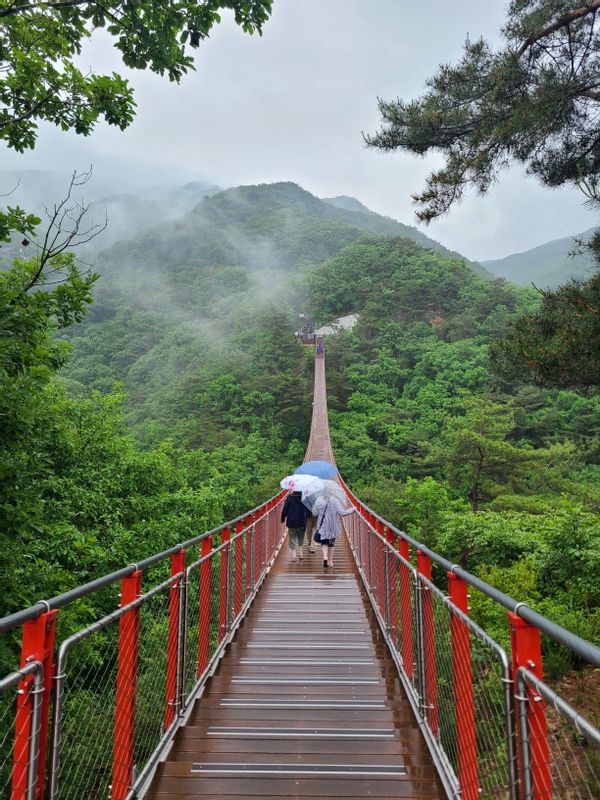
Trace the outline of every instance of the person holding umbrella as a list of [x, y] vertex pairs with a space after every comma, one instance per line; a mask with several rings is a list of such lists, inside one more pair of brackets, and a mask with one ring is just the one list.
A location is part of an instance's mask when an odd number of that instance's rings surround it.
[[286, 498], [283, 505], [281, 516], [281, 522], [286, 524], [288, 531], [288, 544], [292, 552], [292, 562], [303, 558], [303, 545], [306, 526], [309, 513], [308, 509], [302, 502], [302, 491], [292, 491]]
[[333, 567], [333, 550], [336, 540], [341, 532], [341, 521], [340, 517], [352, 514], [355, 510], [354, 506], [344, 509], [339, 499], [334, 495], [324, 496], [318, 500], [313, 509], [314, 512], [318, 514], [316, 526], [320, 536], [320, 542], [322, 546], [324, 568]]

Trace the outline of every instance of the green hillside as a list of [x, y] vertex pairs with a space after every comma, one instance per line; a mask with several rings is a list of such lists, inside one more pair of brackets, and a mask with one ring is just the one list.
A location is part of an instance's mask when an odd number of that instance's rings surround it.
[[[238, 514], [275, 491], [279, 478], [300, 462], [310, 427], [313, 356], [293, 338], [299, 308], [320, 320], [356, 312], [357, 327], [327, 340], [327, 370], [332, 438], [340, 471], [360, 496], [388, 519], [476, 573], [586, 637], [596, 641], [600, 627], [600, 530], [598, 398], [501, 382], [489, 369], [488, 347], [516, 317], [537, 305], [537, 292], [479, 276], [464, 259], [450, 257], [403, 237], [379, 237], [366, 223], [380, 224], [362, 211], [335, 208], [290, 183], [232, 189], [201, 200], [189, 214], [114, 244], [98, 258], [99, 282], [72, 271], [73, 260], [59, 262], [69, 280], [23, 293], [22, 286], [34, 264], [16, 264], [0, 274], [2, 397], [0, 464], [5, 501], [0, 507], [0, 541], [5, 555], [0, 571], [6, 612], [160, 549]], [[488, 607], [474, 604], [473, 615], [502, 640], [506, 626]], [[557, 675], [572, 664], [558, 650], [545, 663]], [[107, 608], [74, 609], [79, 622]], [[366, 224], [348, 224], [348, 213]]]
[[343, 219], [348, 222], [362, 225], [378, 235], [394, 237], [405, 237], [424, 247], [447, 257], [465, 260], [474, 272], [485, 277], [491, 277], [490, 273], [480, 264], [469, 260], [457, 252], [448, 249], [438, 242], [430, 238], [413, 226], [406, 225], [386, 216], [380, 215], [370, 210], [355, 198], [346, 196], [340, 196], [332, 198], [324, 198], [325, 202], [344, 212]]
[[[600, 642], [600, 491], [600, 397], [501, 382], [489, 369], [489, 342], [503, 335], [509, 322], [538, 304], [537, 293], [504, 282], [483, 280], [457, 260], [445, 259], [401, 238], [355, 243], [314, 269], [308, 277], [308, 303], [313, 315], [359, 313], [356, 328], [328, 338], [326, 350], [331, 435], [338, 467], [357, 494], [380, 514], [447, 557], [589, 639]], [[472, 601], [472, 615], [502, 642], [506, 634], [504, 611], [479, 598]], [[546, 644], [545, 664], [549, 675], [558, 675], [573, 664], [567, 653]]]
[[573, 237], [567, 237], [551, 241], [521, 253], [512, 254], [504, 258], [482, 262], [488, 271], [522, 286], [533, 284], [540, 288], [555, 288], [573, 278], [589, 279], [597, 267], [593, 259], [588, 254], [569, 255], [576, 247], [577, 241], [587, 242], [596, 229], [592, 228]]
[[[243, 341], [261, 318], [276, 318], [293, 333], [296, 321], [290, 309], [302, 307], [302, 271], [331, 257], [348, 245], [380, 231], [381, 226], [402, 230], [406, 227], [373, 214], [338, 209], [290, 182], [268, 185], [238, 187], [202, 199], [191, 212], [178, 219], [146, 229], [136, 237], [118, 242], [100, 255], [96, 266], [102, 277], [96, 290], [94, 305], [86, 320], [68, 333], [75, 350], [64, 375], [81, 386], [108, 390], [119, 380], [130, 398], [129, 422], [144, 441], [155, 442], [165, 435], [180, 435], [185, 441], [213, 446], [223, 441], [223, 419], [207, 412], [201, 431], [197, 423], [197, 404], [189, 399], [190, 380], [198, 391], [211, 391], [212, 381], [226, 369], [244, 373], [248, 364]], [[288, 434], [302, 438], [307, 433], [307, 412], [293, 403], [285, 415], [284, 426]], [[282, 403], [286, 390], [283, 384], [273, 390], [274, 403]]]

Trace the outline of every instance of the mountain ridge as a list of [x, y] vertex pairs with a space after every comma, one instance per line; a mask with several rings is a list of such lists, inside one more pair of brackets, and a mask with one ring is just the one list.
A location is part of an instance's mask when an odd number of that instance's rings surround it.
[[595, 231], [595, 227], [573, 236], [557, 238], [520, 252], [511, 254], [503, 258], [483, 261], [484, 267], [492, 273], [522, 286], [534, 283], [542, 288], [552, 289], [572, 278], [581, 279], [589, 278], [596, 267], [593, 258], [585, 253], [572, 256], [569, 254], [575, 249], [577, 241], [586, 242]]

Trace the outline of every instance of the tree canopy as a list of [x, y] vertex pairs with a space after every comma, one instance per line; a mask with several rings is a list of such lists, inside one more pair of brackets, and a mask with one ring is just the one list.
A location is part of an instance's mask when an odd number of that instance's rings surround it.
[[247, 33], [260, 33], [271, 12], [272, 0], [170, 0], [158, 3], [147, 0], [110, 0], [102, 4], [89, 0], [57, 0], [53, 3], [34, 0], [0, 0], [0, 137], [9, 147], [22, 152], [35, 146], [38, 122], [46, 120], [62, 128], [86, 135], [92, 131], [99, 118], [122, 129], [126, 128], [134, 118], [135, 103], [129, 82], [117, 73], [103, 75], [82, 71], [76, 63], [85, 41], [98, 29], [105, 29], [112, 38], [126, 67], [151, 70], [176, 82], [194, 65], [188, 48], [196, 48], [220, 20], [221, 9], [233, 11], [236, 23]]
[[377, 134], [365, 137], [369, 145], [386, 150], [402, 149], [421, 156], [433, 151], [441, 152], [446, 164], [428, 177], [425, 190], [413, 197], [419, 206], [418, 217], [427, 222], [447, 212], [470, 186], [486, 193], [500, 171], [516, 159], [548, 187], [593, 180], [600, 172], [600, 39], [597, 22], [600, 0], [511, 0], [503, 33], [504, 46], [496, 50], [483, 39], [465, 43], [463, 56], [456, 65], [443, 64], [427, 84], [427, 92], [416, 100], [379, 101], [383, 125]]

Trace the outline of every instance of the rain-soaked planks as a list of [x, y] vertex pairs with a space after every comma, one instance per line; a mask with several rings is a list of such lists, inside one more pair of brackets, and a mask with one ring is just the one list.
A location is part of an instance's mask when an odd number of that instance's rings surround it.
[[187, 724], [178, 734], [168, 760], [161, 765], [148, 796], [153, 800], [205, 798], [267, 798], [271, 800], [295, 798], [444, 798], [444, 794], [380, 633], [365, 605], [352, 564], [350, 551], [345, 539], [337, 544], [334, 570], [323, 570], [320, 553], [306, 554], [303, 560], [292, 564], [286, 544], [240, 630], [195, 707]]

